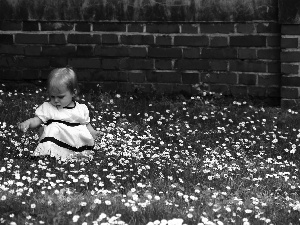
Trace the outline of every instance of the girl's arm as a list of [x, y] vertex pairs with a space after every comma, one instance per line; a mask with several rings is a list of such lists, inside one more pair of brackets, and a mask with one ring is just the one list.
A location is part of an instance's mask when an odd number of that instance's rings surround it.
[[29, 128], [33, 129], [34, 128], [38, 127], [43, 123], [41, 119], [38, 117], [34, 117], [32, 118], [31, 118], [19, 124], [18, 123], [18, 128], [24, 132], [26, 132], [28, 129]]
[[95, 139], [103, 133], [101, 131], [97, 131], [92, 127], [90, 123], [89, 123], [85, 126], [87, 126], [87, 128], [93, 137]]

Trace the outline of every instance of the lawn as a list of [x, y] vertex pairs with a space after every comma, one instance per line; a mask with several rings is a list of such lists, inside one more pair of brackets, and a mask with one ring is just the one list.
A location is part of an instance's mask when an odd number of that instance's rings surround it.
[[251, 101], [230, 99], [204, 92], [200, 95], [191, 97], [175, 96], [155, 96], [136, 94], [129, 95], [91, 93], [80, 96], [79, 101], [88, 105], [93, 126], [103, 131], [105, 135], [96, 141], [94, 159], [88, 162], [60, 162], [48, 157], [33, 159], [29, 157], [37, 143], [37, 131], [33, 130], [23, 133], [17, 130], [16, 124], [32, 116], [37, 106], [47, 99], [42, 88], [29, 92], [14, 91], [10, 92], [4, 91], [4, 85], [0, 88], [0, 224], [157, 224], [244, 224], [300, 224], [300, 180], [299, 175], [300, 115], [297, 111], [287, 110], [251, 103]]

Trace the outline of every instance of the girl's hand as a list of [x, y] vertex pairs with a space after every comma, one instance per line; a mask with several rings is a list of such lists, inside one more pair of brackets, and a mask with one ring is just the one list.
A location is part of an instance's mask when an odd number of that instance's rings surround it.
[[103, 136], [105, 134], [101, 131], [96, 131], [95, 134], [95, 138], [99, 138]]
[[27, 121], [23, 122], [18, 124], [18, 127], [21, 131], [26, 132], [27, 131], [30, 125]]

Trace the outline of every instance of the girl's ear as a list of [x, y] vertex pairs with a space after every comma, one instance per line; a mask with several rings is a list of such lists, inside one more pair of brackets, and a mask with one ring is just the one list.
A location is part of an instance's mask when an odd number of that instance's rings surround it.
[[73, 97], [77, 96], [78, 92], [77, 89], [74, 89], [73, 93]]

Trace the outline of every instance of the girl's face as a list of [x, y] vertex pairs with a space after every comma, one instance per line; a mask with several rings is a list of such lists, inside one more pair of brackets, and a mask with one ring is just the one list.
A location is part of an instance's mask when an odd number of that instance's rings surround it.
[[51, 87], [49, 91], [50, 98], [50, 102], [51, 104], [59, 109], [69, 106], [71, 107], [75, 105], [74, 104], [72, 100], [74, 96], [74, 94], [70, 92], [70, 91], [64, 84], [63, 86], [57, 87]]

